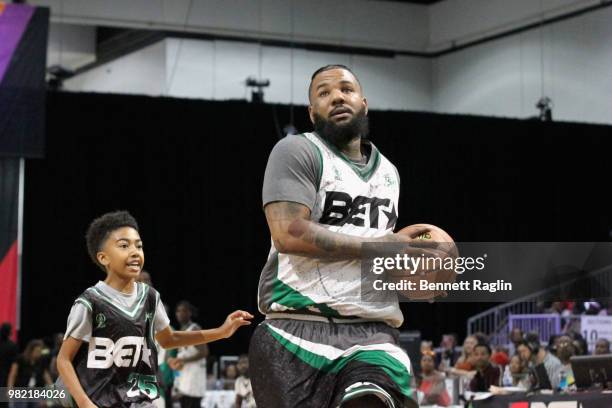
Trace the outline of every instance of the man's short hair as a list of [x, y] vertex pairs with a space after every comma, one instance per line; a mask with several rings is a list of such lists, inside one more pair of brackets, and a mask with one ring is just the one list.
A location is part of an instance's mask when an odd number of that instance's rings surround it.
[[106, 213], [92, 221], [87, 230], [85, 238], [86, 238], [87, 250], [90, 257], [95, 264], [105, 271], [105, 267], [97, 261], [97, 254], [102, 248], [105, 242], [113, 231], [125, 227], [130, 227], [139, 232], [139, 228], [137, 222], [133, 216], [128, 211], [116, 211], [114, 212]]
[[492, 353], [491, 347], [486, 343], [480, 342], [475, 345], [477, 346], [474, 346], [474, 350], [479, 347], [483, 347], [486, 348], [487, 351], [490, 356]]
[[308, 94], [310, 98], [310, 94], [312, 87], [313, 82], [315, 77], [319, 74], [323, 72], [335, 69], [342, 69], [347, 71], [351, 73], [355, 78], [361, 89], [362, 89], [361, 83], [360, 82], [355, 73], [348, 67], [344, 65], [340, 64], [330, 64], [319, 68], [312, 74], [311, 79], [308, 90]]

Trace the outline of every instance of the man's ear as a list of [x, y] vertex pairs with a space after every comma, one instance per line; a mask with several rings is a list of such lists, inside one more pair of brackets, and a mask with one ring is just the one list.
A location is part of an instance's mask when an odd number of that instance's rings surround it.
[[363, 102], [362, 100], [364, 107], [365, 113], [367, 116], [368, 111], [368, 107], [367, 98], [365, 97], [363, 97]]
[[314, 123], [314, 117], [312, 105], [309, 104], [308, 107], [308, 111], [310, 120], [313, 125]]

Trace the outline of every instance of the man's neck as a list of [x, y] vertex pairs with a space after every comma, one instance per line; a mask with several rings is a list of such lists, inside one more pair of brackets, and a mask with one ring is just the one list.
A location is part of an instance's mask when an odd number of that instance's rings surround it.
[[361, 137], [356, 137], [351, 140], [344, 146], [337, 146], [341, 152], [345, 154], [348, 158], [354, 161], [362, 161], [361, 141]]

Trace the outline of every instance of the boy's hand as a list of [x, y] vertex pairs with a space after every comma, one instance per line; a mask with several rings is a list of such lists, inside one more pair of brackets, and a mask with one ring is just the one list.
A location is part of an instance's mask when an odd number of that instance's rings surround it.
[[252, 323], [249, 320], [255, 317], [249, 313], [244, 311], [239, 310], [229, 314], [224, 323], [220, 328], [223, 333], [225, 338], [231, 337], [236, 331], [239, 327], [249, 325]]

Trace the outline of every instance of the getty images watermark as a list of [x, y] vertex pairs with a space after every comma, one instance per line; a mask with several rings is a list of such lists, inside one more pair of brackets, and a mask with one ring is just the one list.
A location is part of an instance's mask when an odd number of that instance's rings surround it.
[[[452, 277], [452, 273], [459, 275], [472, 271], [484, 271], [487, 254], [477, 257], [430, 257], [423, 254], [417, 257], [400, 254], [390, 257], [375, 257], [372, 261], [372, 273], [379, 275], [387, 273], [392, 277], [403, 276], [410, 276], [410, 279], [406, 278], [386, 282], [383, 278], [374, 280], [373, 285], [374, 290], [409, 291], [486, 291], [492, 293], [512, 290], [512, 283], [499, 279], [493, 282], [476, 279], [457, 282], [435, 281], [443, 277]], [[415, 276], [420, 278], [414, 280]]]
[[407, 244], [393, 243], [367, 243], [362, 246], [364, 257], [361, 263], [361, 300], [368, 302], [413, 301], [479, 302], [504, 302], [539, 292], [542, 301], [593, 299], [609, 297], [609, 290], [612, 286], [612, 242], [485, 242], [439, 243], [431, 242]]

